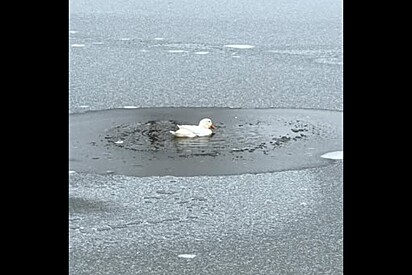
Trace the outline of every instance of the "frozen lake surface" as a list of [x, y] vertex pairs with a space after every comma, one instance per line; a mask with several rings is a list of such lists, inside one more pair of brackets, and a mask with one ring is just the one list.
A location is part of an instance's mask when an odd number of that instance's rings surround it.
[[286, 0], [268, 1], [259, 0], [252, 4], [247, 1], [155, 1], [110, 1], [112, 2], [94, 1], [73, 1], [69, 32], [70, 54], [70, 112], [85, 111], [79, 106], [88, 105], [90, 110], [114, 109], [129, 105], [141, 107], [229, 107], [252, 108], [302, 108], [343, 110], [343, 59], [341, 2], [324, 0], [291, 2]]

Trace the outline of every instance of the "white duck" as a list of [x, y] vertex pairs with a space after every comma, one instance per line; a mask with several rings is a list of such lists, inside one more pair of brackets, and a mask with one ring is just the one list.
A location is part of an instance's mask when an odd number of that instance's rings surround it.
[[216, 128], [213, 124], [210, 118], [203, 118], [199, 123], [199, 125], [176, 125], [180, 128], [176, 131], [169, 131], [176, 137], [190, 137], [188, 138], [196, 137], [209, 136], [213, 134], [212, 130], [209, 129], [214, 129]]

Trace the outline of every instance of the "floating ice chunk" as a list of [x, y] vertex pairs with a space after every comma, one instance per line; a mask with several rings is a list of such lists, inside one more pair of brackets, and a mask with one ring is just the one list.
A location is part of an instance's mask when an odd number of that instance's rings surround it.
[[188, 51], [182, 50], [168, 50], [169, 53], [183, 53]]
[[71, 174], [77, 173], [75, 171], [71, 170], [70, 169], [68, 173]]
[[139, 107], [135, 106], [125, 106], [122, 108], [127, 109], [135, 109]]
[[120, 38], [121, 41], [129, 41], [132, 39], [130, 38]]
[[166, 38], [160, 37], [155, 37], [154, 40], [164, 40]]
[[121, 144], [125, 142], [121, 140], [120, 140], [119, 140], [114, 143], [116, 144]]
[[248, 49], [256, 47], [252, 45], [250, 45], [234, 44], [232, 45], [224, 45], [223, 47], [233, 48], [240, 49]]
[[84, 44], [72, 44], [71, 47], [83, 47], [86, 45]]
[[194, 52], [194, 54], [201, 55], [205, 55], [210, 53], [207, 51], [197, 51], [199, 52]]
[[80, 105], [79, 108], [87, 108], [91, 106], [88, 105]]
[[178, 257], [182, 258], [191, 259], [197, 256], [193, 254], [179, 254]]
[[78, 33], [78, 31], [70, 30], [69, 33], [73, 34]]
[[343, 151], [335, 151], [333, 152], [329, 152], [325, 154], [324, 154], [320, 157], [324, 158], [337, 160], [341, 159], [339, 160], [343, 159]]

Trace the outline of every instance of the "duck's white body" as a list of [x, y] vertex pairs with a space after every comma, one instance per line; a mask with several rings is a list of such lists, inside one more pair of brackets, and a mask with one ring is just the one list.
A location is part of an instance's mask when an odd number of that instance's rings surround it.
[[176, 131], [170, 131], [174, 136], [179, 137], [186, 137], [190, 138], [197, 137], [209, 136], [213, 134], [212, 130], [210, 130], [210, 128], [215, 129], [215, 127], [212, 123], [210, 119], [207, 118], [200, 120], [199, 125], [177, 125], [179, 129]]

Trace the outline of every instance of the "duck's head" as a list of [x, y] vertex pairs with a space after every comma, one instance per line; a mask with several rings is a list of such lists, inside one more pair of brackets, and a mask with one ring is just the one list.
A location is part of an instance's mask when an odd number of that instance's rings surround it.
[[212, 123], [211, 119], [207, 118], [202, 119], [199, 123], [199, 126], [204, 128], [211, 129], [209, 128], [213, 129], [216, 129], [216, 126]]

